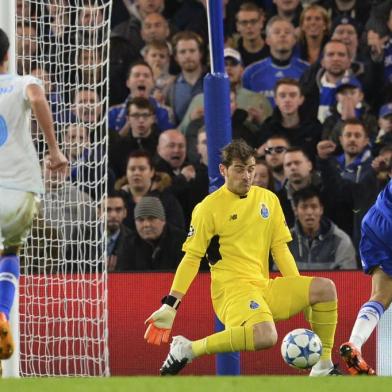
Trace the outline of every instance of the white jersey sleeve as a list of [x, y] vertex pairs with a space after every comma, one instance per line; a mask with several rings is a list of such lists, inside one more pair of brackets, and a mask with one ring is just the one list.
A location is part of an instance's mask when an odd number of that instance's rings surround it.
[[39, 161], [32, 139], [30, 128], [31, 109], [26, 92], [27, 86], [34, 84], [42, 86], [42, 82], [36, 78], [29, 76], [20, 76], [8, 74], [0, 74], [0, 183], [0, 187], [38, 193], [43, 193], [44, 189]]

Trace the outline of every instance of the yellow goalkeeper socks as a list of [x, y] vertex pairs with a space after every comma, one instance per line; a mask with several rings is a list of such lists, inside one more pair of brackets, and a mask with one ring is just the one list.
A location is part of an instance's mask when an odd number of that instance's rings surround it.
[[338, 315], [337, 310], [337, 301], [330, 301], [326, 302], [318, 303], [312, 306], [311, 318], [310, 322], [313, 330], [320, 338], [322, 342], [323, 346], [323, 350], [321, 358], [322, 360], [327, 359], [331, 359], [331, 352], [334, 342], [334, 338], [337, 322]]
[[192, 351], [196, 357], [207, 354], [211, 354], [227, 352], [248, 351], [255, 351], [254, 347], [253, 326], [244, 326], [242, 327], [234, 327], [199, 340], [192, 342]]

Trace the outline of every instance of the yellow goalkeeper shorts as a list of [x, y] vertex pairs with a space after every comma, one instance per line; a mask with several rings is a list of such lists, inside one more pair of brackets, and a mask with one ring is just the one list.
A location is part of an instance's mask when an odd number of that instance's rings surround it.
[[219, 319], [227, 327], [241, 326], [248, 322], [252, 325], [260, 322], [269, 321], [276, 321], [288, 319], [306, 308], [309, 304], [309, 295], [310, 285], [313, 278], [306, 276], [294, 276], [292, 277], [281, 277], [269, 280], [267, 287], [262, 289], [250, 283], [239, 283], [235, 286], [231, 287], [226, 287], [224, 291], [213, 299], [213, 303], [214, 309]]

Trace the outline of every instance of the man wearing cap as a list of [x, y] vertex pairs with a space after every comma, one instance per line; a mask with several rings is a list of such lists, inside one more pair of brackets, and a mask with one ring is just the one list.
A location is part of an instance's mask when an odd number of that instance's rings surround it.
[[383, 67], [381, 62], [372, 61], [368, 53], [359, 47], [360, 29], [357, 21], [353, 17], [342, 15], [344, 16], [339, 16], [332, 21], [332, 38], [342, 41], [346, 46], [348, 50], [351, 62], [350, 68], [351, 74], [361, 81], [366, 99], [372, 106], [379, 106], [378, 100], [379, 98], [379, 88], [382, 82]]
[[390, 102], [385, 104], [381, 107], [379, 111], [378, 124], [380, 128], [372, 149], [373, 155], [377, 156], [382, 148], [388, 145], [392, 146], [392, 102]]
[[[247, 111], [249, 115], [249, 118], [254, 124], [259, 125], [272, 114], [272, 107], [268, 100], [261, 94], [256, 93], [243, 87], [241, 78], [244, 70], [241, 54], [236, 50], [232, 48], [225, 48], [224, 50], [225, 70], [229, 78], [232, 90], [235, 91], [237, 109], [242, 109]], [[183, 119], [178, 128], [184, 133], [190, 122], [190, 121], [204, 117], [204, 94], [199, 94], [194, 97]]]
[[134, 212], [136, 231], [133, 232], [129, 240], [129, 250], [128, 261], [126, 265], [122, 266], [122, 270], [128, 271], [167, 270], [175, 270], [183, 256], [182, 245], [186, 238], [186, 232], [167, 223], [163, 206], [161, 202], [158, 198], [149, 196], [144, 196], [136, 205]]
[[[331, 114], [327, 117], [323, 125], [323, 134], [322, 138], [331, 140], [340, 146], [339, 138], [341, 133], [342, 126], [344, 121], [355, 118], [361, 120], [365, 125], [371, 142], [375, 139], [377, 132], [377, 119], [371, 112], [371, 108], [364, 100], [364, 95], [362, 91], [362, 86], [359, 80], [353, 76], [345, 76], [336, 84], [336, 104], [330, 107], [330, 112]], [[342, 153], [341, 148], [337, 152]]]

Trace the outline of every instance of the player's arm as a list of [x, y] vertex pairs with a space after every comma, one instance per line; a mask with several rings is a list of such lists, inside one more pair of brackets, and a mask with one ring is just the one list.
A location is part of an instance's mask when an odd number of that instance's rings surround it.
[[148, 343], [159, 345], [168, 342], [173, 323], [179, 306], [183, 297], [186, 293], [197, 274], [200, 266], [200, 257], [186, 253], [178, 266], [169, 295], [165, 296], [162, 300], [162, 306], [149, 317], [144, 323], [148, 326], [144, 336]]
[[274, 260], [282, 276], [298, 276], [300, 275], [294, 258], [287, 244], [292, 240], [291, 234], [289, 230], [278, 198], [275, 196], [276, 209], [273, 215], [274, 222], [273, 229], [273, 234], [271, 248], [271, 252]]
[[283, 276], [298, 276], [300, 275], [295, 261], [293, 256], [286, 242], [282, 242], [277, 244], [271, 248], [271, 252], [274, 260], [279, 270]]
[[38, 122], [39, 126], [43, 131], [49, 151], [49, 169], [56, 171], [65, 171], [67, 167], [67, 160], [60, 150], [57, 143], [55, 136], [52, 114], [47, 100], [43, 88], [36, 84], [29, 84], [26, 88], [26, 95], [30, 103], [33, 112]]
[[203, 212], [202, 203], [195, 207], [192, 216], [191, 227], [183, 247], [185, 254], [178, 267], [169, 294], [162, 299], [162, 306], [148, 318], [145, 322], [148, 326], [144, 336], [148, 343], [159, 344], [168, 342], [172, 326], [179, 306], [183, 297], [187, 292], [198, 272], [201, 260], [213, 235], [214, 229], [214, 223], [208, 210]]

